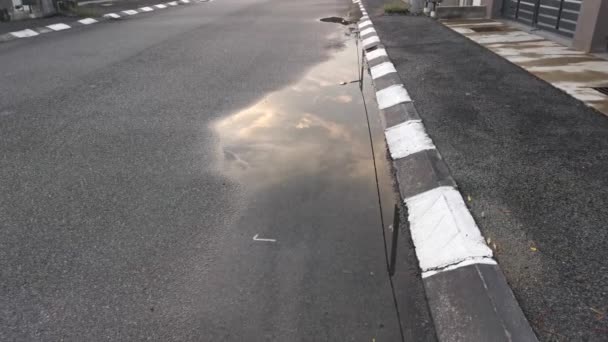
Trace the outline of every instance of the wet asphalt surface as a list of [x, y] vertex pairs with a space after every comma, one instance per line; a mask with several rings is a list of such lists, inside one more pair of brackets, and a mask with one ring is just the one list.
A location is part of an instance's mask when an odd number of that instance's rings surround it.
[[[389, 172], [378, 114], [369, 105], [385, 224], [382, 228], [364, 105], [357, 83], [339, 85], [358, 78], [357, 49], [347, 27], [317, 21], [323, 16], [345, 16], [351, 1], [218, 0], [210, 3], [179, 7], [166, 12], [0, 44], [0, 137], [2, 156], [0, 160], [0, 341], [137, 341], [397, 341], [402, 339], [434, 340], [414, 255], [406, 231], [402, 233], [393, 292], [386, 269], [383, 229], [388, 233], [395, 196]], [[365, 79], [364, 93], [371, 97], [370, 81]], [[277, 241], [254, 241], [253, 236]]]
[[[608, 118], [472, 42], [431, 20], [421, 17], [375, 17], [374, 24], [410, 94], [429, 133], [447, 163], [465, 198], [469, 198], [469, 206], [485, 237], [489, 239], [501, 266], [522, 308], [542, 341], [608, 341], [608, 252], [606, 248], [608, 213]], [[369, 15], [376, 16], [383, 1], [369, 0]]]

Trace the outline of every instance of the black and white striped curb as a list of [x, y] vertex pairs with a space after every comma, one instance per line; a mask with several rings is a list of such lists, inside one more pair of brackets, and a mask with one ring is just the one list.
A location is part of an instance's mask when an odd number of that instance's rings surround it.
[[161, 10], [181, 5], [204, 2], [211, 2], [214, 0], [178, 0], [142, 7], [135, 9], [124, 10], [116, 13], [108, 13], [98, 18], [84, 18], [67, 24], [65, 23], [57, 23], [46, 26], [25, 29], [0, 35], [0, 42], [10, 41], [16, 39], [35, 37], [45, 33], [61, 31], [81, 26], [86, 26], [98, 23], [103, 21], [120, 19], [124, 17], [128, 17], [143, 13], [151, 12], [157, 10]]
[[399, 191], [407, 210], [410, 231], [421, 271], [426, 294], [439, 341], [538, 341], [508, 284], [467, 207], [447, 166], [428, 135], [412, 101], [378, 36], [361, 0], [352, 0], [359, 5], [363, 15], [358, 24], [360, 37], [369, 69], [376, 92], [376, 97], [385, 127], [385, 137], [395, 170]]

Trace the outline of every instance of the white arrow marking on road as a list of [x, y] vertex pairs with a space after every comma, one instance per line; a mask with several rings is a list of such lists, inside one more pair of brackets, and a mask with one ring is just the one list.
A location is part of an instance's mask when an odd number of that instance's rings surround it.
[[256, 234], [253, 238], [254, 241], [272, 242], [276, 242], [276, 239], [272, 239], [258, 238], [258, 234]]

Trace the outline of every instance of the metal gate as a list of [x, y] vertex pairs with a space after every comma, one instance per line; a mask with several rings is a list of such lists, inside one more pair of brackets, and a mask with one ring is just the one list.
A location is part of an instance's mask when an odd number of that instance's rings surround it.
[[505, 0], [503, 3], [503, 16], [522, 22], [529, 24], [540, 29], [551, 31], [567, 36], [572, 37], [575, 31], [582, 0]]

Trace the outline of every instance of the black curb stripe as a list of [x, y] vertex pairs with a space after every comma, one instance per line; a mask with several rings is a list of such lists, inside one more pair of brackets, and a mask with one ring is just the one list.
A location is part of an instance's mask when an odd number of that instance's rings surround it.
[[424, 150], [394, 161], [393, 163], [395, 170], [399, 191], [402, 198], [408, 198], [441, 186], [449, 186], [456, 187], [456, 183], [451, 176], [447, 166], [436, 149], [431, 150]]
[[429, 305], [434, 320], [438, 341], [497, 341], [537, 342], [536, 338], [504, 277], [498, 265], [475, 264], [444, 272], [423, 279]]

